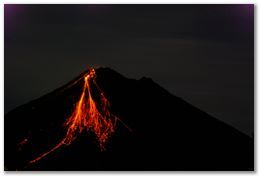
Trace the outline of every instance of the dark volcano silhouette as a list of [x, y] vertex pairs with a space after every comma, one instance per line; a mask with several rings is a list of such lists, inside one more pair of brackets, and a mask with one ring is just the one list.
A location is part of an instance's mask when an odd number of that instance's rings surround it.
[[91, 132], [81, 134], [71, 145], [60, 148], [33, 164], [28, 164], [29, 161], [50, 149], [64, 136], [64, 130], [62, 126], [65, 120], [71, 113], [81, 93], [85, 72], [66, 85], [42, 97], [17, 108], [5, 115], [5, 150], [5, 170], [111, 170], [176, 170], [180, 171], [185, 170], [193, 171], [210, 170], [254, 170], [254, 143], [253, 139], [224, 123], [214, 118], [202, 111], [194, 107], [180, 98], [174, 96], [147, 77], [139, 80], [128, 79], [108, 68], [98, 68], [96, 81], [110, 102], [112, 111], [116, 115], [133, 130], [129, 131], [122, 123], [117, 123], [116, 130], [107, 144], [105, 152], [99, 150], [97, 141]]

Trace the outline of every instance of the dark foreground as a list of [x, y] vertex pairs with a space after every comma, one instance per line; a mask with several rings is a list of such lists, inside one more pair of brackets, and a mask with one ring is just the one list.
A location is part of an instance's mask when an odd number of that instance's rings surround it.
[[[155, 83], [151, 79], [143, 78], [139, 80], [128, 79], [108, 68], [98, 68], [97, 73], [97, 82], [111, 103], [113, 113], [122, 119], [133, 131], [129, 131], [121, 122], [117, 123], [115, 134], [111, 138], [107, 144], [105, 152], [99, 150], [94, 134], [88, 133], [82, 133], [71, 145], [61, 147], [36, 163], [28, 164], [29, 161], [50, 149], [65, 135], [62, 125], [73, 109], [73, 105], [80, 95], [82, 88], [83, 80], [81, 75], [73, 81], [57, 90], [14, 110], [5, 115], [5, 160], [5, 170], [76, 170], [80, 171], [99, 170], [125, 170], [130, 171], [135, 170], [164, 170], [215, 171], [220, 170], [243, 171], [254, 170], [254, 143], [253, 139], [224, 123], [219, 121], [181, 99], [172, 95]], [[76, 79], [81, 79], [75, 85], [70, 86]]]

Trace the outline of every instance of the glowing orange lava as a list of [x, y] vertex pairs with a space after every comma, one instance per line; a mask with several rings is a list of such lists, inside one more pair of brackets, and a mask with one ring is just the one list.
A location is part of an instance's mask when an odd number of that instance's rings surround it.
[[[83, 90], [79, 99], [70, 117], [66, 119], [64, 125], [66, 129], [66, 134], [64, 138], [54, 147], [50, 150], [42, 154], [38, 157], [28, 163], [34, 163], [40, 160], [63, 145], [70, 145], [77, 137], [84, 130], [88, 131], [92, 131], [95, 135], [99, 144], [100, 149], [103, 150], [105, 149], [105, 145], [111, 135], [115, 130], [115, 125], [118, 120], [125, 125], [124, 126], [130, 130], [119, 118], [113, 115], [110, 111], [110, 106], [109, 102], [102, 91], [98, 86], [95, 80], [96, 76], [96, 73], [94, 69], [91, 69], [88, 74], [84, 75], [84, 85]], [[97, 92], [97, 99], [96, 96], [94, 101], [92, 92], [91, 88]]]

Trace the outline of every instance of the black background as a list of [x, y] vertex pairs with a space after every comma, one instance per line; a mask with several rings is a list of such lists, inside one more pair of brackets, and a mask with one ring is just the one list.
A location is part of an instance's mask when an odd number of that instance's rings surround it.
[[5, 8], [5, 42], [5, 113], [14, 108], [53, 90], [69, 81], [90, 66], [107, 66], [119, 72], [127, 77], [139, 79], [143, 76], [150, 77], [173, 94], [182, 98], [210, 114], [251, 135], [253, 128], [254, 104], [254, 5], [248, 5], [11, 5], [7, 4]]

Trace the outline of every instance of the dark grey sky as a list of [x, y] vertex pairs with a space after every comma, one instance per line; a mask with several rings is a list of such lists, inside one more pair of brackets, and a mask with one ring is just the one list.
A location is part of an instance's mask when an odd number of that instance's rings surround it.
[[254, 102], [254, 5], [249, 5], [5, 5], [5, 65], [5, 113], [14, 108], [53, 90], [69, 81], [90, 66], [107, 66], [119, 72], [127, 77], [139, 79], [143, 76], [150, 77], [173, 94], [180, 97], [217, 118], [249, 134], [253, 132]]

